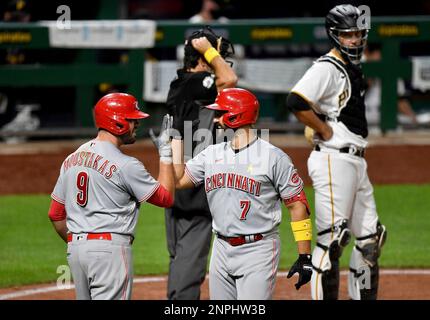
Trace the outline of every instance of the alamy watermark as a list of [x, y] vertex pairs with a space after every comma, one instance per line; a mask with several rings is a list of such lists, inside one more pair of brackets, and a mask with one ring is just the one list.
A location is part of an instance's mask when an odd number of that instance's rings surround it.
[[69, 6], [65, 5], [61, 5], [57, 7], [56, 13], [61, 15], [57, 18], [57, 28], [60, 29], [71, 29], [71, 10]]
[[357, 7], [360, 11], [360, 15], [357, 20], [357, 28], [362, 29], [371, 29], [371, 11], [369, 6], [365, 5], [361, 5]]
[[[251, 141], [245, 140], [254, 137], [258, 137], [263, 140], [269, 142], [270, 136], [269, 129], [259, 129], [251, 128], [246, 130], [241, 128], [234, 130], [229, 128], [225, 129], [216, 129], [214, 137], [214, 131], [203, 128], [193, 130], [193, 121], [184, 121], [184, 128], [182, 137], [184, 150], [183, 154], [184, 162], [186, 162], [194, 157], [211, 145], [226, 142], [228, 148], [232, 148], [231, 143], [234, 140], [238, 141], [241, 146], [244, 146]], [[206, 161], [210, 162], [212, 160], [224, 164], [236, 164], [245, 165], [251, 162], [254, 166], [258, 166], [262, 169], [270, 165], [270, 154], [267, 153], [267, 149], [262, 148], [262, 144], [257, 144], [255, 148], [251, 151], [243, 151], [250, 154], [247, 156], [230, 158], [228, 152], [224, 152], [222, 155], [214, 148], [212, 149], [213, 153], [206, 152]], [[174, 138], [182, 135], [175, 129], [170, 129], [169, 135]]]
[[61, 275], [57, 278], [57, 282], [56, 285], [58, 289], [70, 289], [72, 288], [71, 283], [71, 274], [70, 267], [67, 265], [59, 265], [57, 268], [56, 273]]
[[357, 281], [359, 289], [362, 290], [364, 289], [369, 290], [371, 289], [371, 271], [369, 266], [367, 265], [362, 265], [364, 266], [360, 266], [357, 270]]

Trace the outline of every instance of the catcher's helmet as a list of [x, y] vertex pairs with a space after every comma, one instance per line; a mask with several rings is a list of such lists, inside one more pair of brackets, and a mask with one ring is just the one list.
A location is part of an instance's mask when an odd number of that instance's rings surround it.
[[247, 90], [239, 88], [227, 88], [219, 92], [214, 104], [206, 106], [206, 108], [225, 112], [222, 116], [223, 122], [225, 125], [231, 128], [237, 128], [249, 124], [253, 124], [257, 122], [259, 111], [259, 103], [254, 94]]
[[134, 96], [124, 93], [112, 93], [104, 96], [98, 101], [94, 109], [94, 116], [97, 129], [104, 129], [115, 135], [122, 135], [126, 133], [131, 129], [127, 119], [141, 119], [149, 117], [149, 115], [139, 110], [138, 102]]
[[[359, 64], [365, 46], [367, 41], [368, 31], [363, 25], [358, 22], [361, 12], [357, 7], [349, 4], [342, 5], [339, 5], [330, 10], [326, 17], [325, 24], [326, 31], [330, 40], [337, 49], [341, 52], [342, 56], [354, 64]], [[339, 32], [355, 32], [361, 30], [362, 40], [360, 45], [352, 47], [345, 46], [340, 43], [339, 36]]]
[[[199, 58], [204, 57], [191, 45], [191, 40], [202, 37], [206, 37], [211, 44], [220, 54], [222, 58], [226, 59], [233, 56], [235, 52], [233, 44], [227, 39], [223, 37], [217, 35], [209, 26], [205, 26], [205, 27], [194, 32], [185, 40], [184, 55], [184, 69], [193, 68], [197, 65]], [[232, 62], [229, 63], [232, 64]]]

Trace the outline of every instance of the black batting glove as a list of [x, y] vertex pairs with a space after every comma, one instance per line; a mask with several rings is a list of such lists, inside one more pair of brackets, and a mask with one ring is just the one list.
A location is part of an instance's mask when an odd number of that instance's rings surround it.
[[311, 254], [299, 254], [299, 256], [291, 268], [287, 276], [287, 278], [291, 278], [296, 272], [299, 273], [299, 277], [298, 281], [295, 285], [296, 289], [299, 290], [301, 286], [307, 283], [311, 280], [312, 272]]

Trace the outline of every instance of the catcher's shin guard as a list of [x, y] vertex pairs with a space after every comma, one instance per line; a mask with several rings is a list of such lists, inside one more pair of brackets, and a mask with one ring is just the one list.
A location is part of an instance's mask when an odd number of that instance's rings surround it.
[[378, 259], [380, 255], [381, 249], [385, 242], [387, 234], [385, 226], [382, 225], [378, 222], [376, 233], [368, 236], [357, 238], [356, 245], [354, 246], [350, 261], [350, 268], [348, 284], [348, 289], [350, 297], [354, 300], [376, 300], [379, 281], [379, 272]]
[[[343, 251], [343, 248], [349, 243], [350, 237], [350, 232], [347, 226], [347, 220], [342, 220], [340, 224], [331, 228], [318, 233], [318, 242], [314, 249], [312, 256], [312, 262], [314, 270], [311, 281], [311, 285], [312, 299], [317, 300], [334, 300], [338, 299], [339, 283], [339, 259]], [[328, 234], [332, 232], [335, 233], [333, 239], [329, 239], [332, 237]], [[323, 243], [328, 243], [328, 245], [324, 245]]]
[[377, 296], [379, 280], [379, 267], [377, 262], [371, 266], [364, 260], [361, 253], [359, 252], [355, 246], [351, 255], [350, 264], [350, 269], [348, 279], [348, 291], [351, 299], [356, 300], [376, 300]]

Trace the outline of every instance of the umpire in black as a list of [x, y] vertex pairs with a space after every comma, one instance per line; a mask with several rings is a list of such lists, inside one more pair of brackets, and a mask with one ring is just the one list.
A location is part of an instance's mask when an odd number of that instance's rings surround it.
[[[223, 89], [236, 86], [237, 78], [231, 66], [225, 59], [234, 54], [234, 48], [228, 40], [215, 34], [209, 26], [192, 33], [185, 41], [183, 68], [177, 71], [177, 77], [171, 82], [167, 100], [167, 105], [170, 114], [174, 115], [174, 128], [179, 131], [184, 139], [184, 160], [190, 159], [201, 151], [208, 145], [214, 143], [214, 111], [203, 107], [213, 103], [219, 91]], [[170, 257], [167, 298], [173, 300], [200, 300], [200, 287], [205, 278], [208, 256], [210, 248], [212, 232], [212, 220], [203, 185], [197, 188], [176, 191], [174, 207], [165, 210], [167, 242]], [[198, 129], [205, 129], [212, 133], [211, 138], [205, 137], [203, 141], [189, 141]]]

